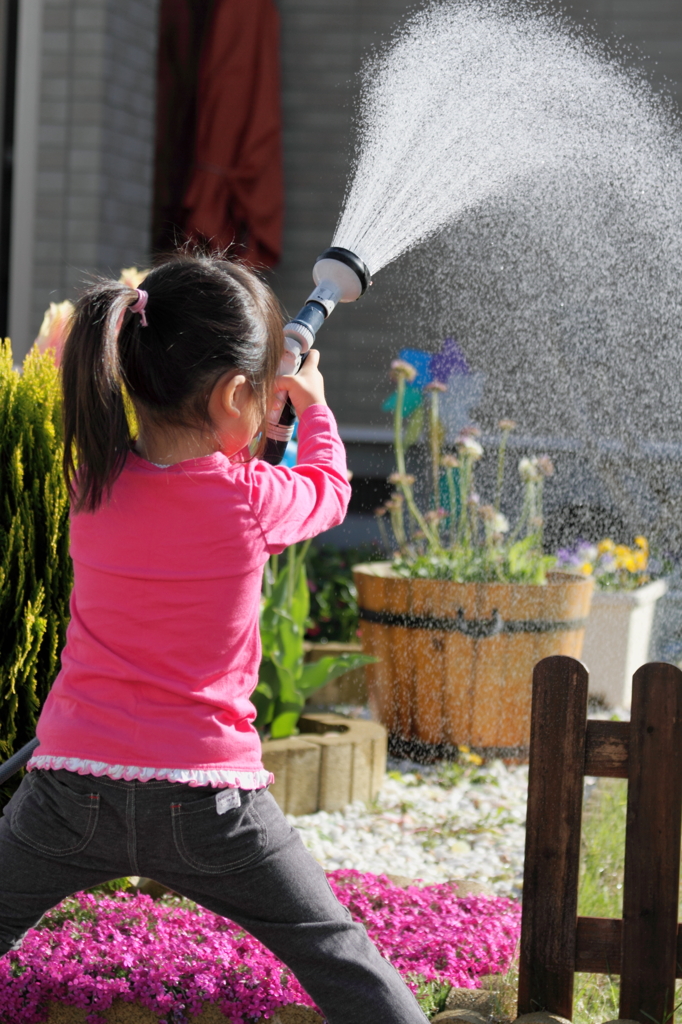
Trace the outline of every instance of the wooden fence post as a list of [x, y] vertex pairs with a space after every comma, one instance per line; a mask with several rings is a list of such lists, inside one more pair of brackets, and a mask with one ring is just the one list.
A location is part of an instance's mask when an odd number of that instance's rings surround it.
[[581, 816], [585, 756], [588, 674], [584, 666], [572, 658], [558, 656], [544, 659], [535, 667], [533, 684], [528, 803], [524, 873], [523, 910], [519, 972], [518, 1009], [519, 1014], [546, 1009], [570, 1019], [572, 1012], [576, 940]]
[[634, 675], [630, 730], [621, 968], [620, 1017], [649, 1024], [655, 1021], [662, 1024], [671, 1019], [675, 989], [682, 810], [682, 672], [671, 664], [655, 663], [643, 666]]

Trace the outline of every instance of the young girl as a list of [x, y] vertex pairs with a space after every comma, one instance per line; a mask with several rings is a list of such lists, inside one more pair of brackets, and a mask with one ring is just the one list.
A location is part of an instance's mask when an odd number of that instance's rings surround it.
[[[26, 775], [0, 820], [0, 955], [15, 947], [45, 912], [69, 894], [124, 875], [149, 876], [249, 931], [287, 964], [332, 1024], [422, 1024], [426, 1019], [408, 988], [332, 894], [323, 870], [307, 852], [266, 788], [274, 779], [263, 767], [250, 696], [257, 682], [260, 655], [259, 612], [262, 570], [269, 555], [343, 521], [349, 497], [344, 450], [325, 397], [315, 349], [298, 375], [276, 381], [290, 392], [300, 423], [297, 468], [274, 467], [248, 454], [271, 402], [282, 346], [282, 322], [274, 296], [253, 272], [220, 259], [179, 256], [150, 271], [143, 291], [110, 281], [93, 286], [79, 301], [63, 356], [65, 471], [72, 499], [71, 540], [74, 574], [70, 624], [61, 669], [39, 718], [37, 748]], [[121, 384], [133, 402], [140, 432], [131, 442]]]

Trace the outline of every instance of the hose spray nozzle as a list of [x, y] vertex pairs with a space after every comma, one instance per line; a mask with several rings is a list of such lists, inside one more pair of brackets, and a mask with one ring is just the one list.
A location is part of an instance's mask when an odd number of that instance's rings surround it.
[[[278, 371], [280, 375], [297, 373], [307, 353], [313, 345], [318, 330], [339, 302], [353, 302], [362, 296], [371, 282], [368, 268], [360, 258], [350, 251], [339, 247], [329, 247], [317, 258], [313, 270], [313, 278], [316, 286], [301, 310], [284, 328], [284, 354]], [[295, 413], [286, 393], [279, 393], [268, 416], [267, 441], [263, 458], [274, 466], [280, 463], [293, 432]]]

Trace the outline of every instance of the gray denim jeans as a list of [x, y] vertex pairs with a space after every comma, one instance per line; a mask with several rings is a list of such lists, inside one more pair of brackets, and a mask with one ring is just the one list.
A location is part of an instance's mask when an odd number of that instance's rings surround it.
[[132, 875], [149, 877], [246, 929], [286, 963], [332, 1024], [424, 1024], [426, 1018], [403, 980], [334, 896], [321, 866], [314, 860], [267, 790], [239, 791], [240, 806], [226, 808], [233, 798], [220, 790], [158, 781], [121, 781], [60, 771], [36, 770], [27, 774], [0, 819], [0, 955], [17, 946], [25, 932], [66, 896], [114, 878]]

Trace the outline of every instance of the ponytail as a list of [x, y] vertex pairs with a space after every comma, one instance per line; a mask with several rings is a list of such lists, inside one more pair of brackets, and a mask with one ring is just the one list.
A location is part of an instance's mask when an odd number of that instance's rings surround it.
[[62, 384], [64, 400], [64, 471], [74, 511], [95, 511], [108, 493], [123, 468], [131, 441], [123, 396], [118, 338], [120, 326], [127, 308], [139, 300], [137, 291], [125, 285], [107, 281], [93, 287], [77, 302], [62, 360]]
[[161, 261], [144, 279], [144, 303], [138, 290], [114, 281], [102, 281], [87, 290], [76, 305], [62, 360], [65, 447], [64, 470], [74, 511], [96, 511], [121, 472], [132, 443], [124, 403], [124, 389], [132, 401], [140, 427], [165, 430], [181, 428], [210, 432], [209, 400], [214, 386], [224, 373], [234, 370], [245, 374], [264, 418], [283, 349], [282, 314], [273, 292], [252, 270], [219, 256], [180, 254]]

